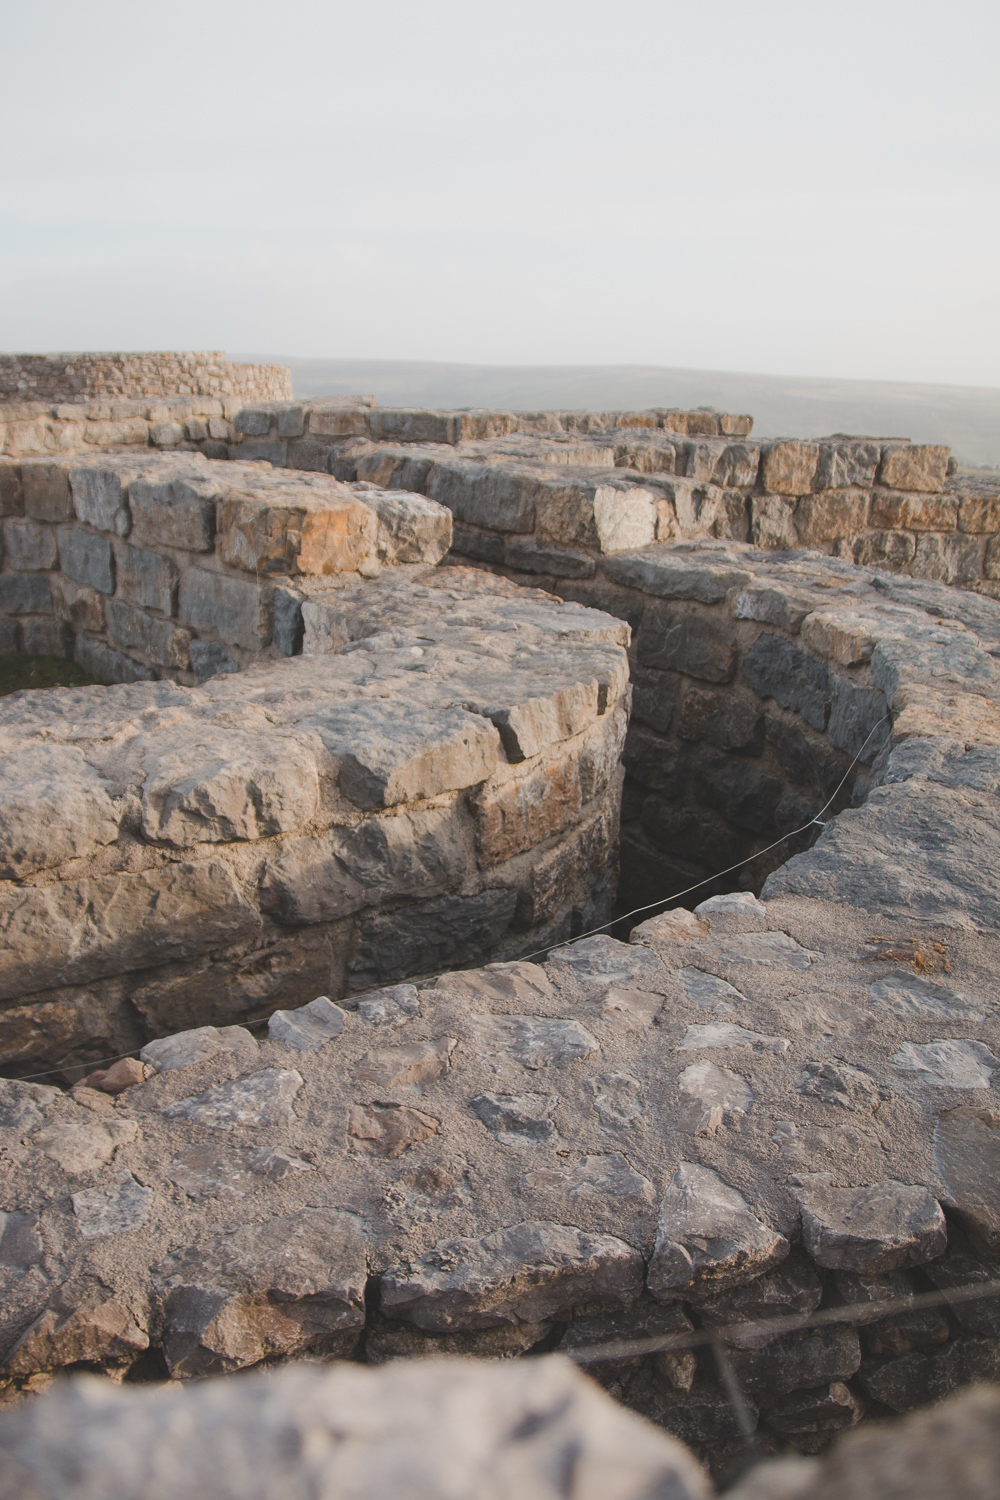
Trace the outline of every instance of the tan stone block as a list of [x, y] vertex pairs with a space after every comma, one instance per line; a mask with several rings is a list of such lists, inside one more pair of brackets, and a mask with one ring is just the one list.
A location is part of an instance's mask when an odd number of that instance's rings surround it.
[[917, 537], [916, 553], [911, 570], [913, 576], [931, 579], [959, 586], [975, 581], [983, 576], [985, 538], [966, 535], [938, 535], [931, 533], [920, 533]]
[[52, 594], [56, 616], [70, 624], [77, 633], [101, 634], [105, 628], [105, 597], [96, 590], [78, 583], [61, 573], [54, 573], [51, 578]]
[[259, 574], [296, 574], [322, 575], [357, 571], [359, 567], [377, 559], [378, 519], [374, 511], [347, 491], [341, 502], [304, 496], [287, 501], [235, 495], [226, 497], [218, 506], [218, 554], [226, 564]]
[[142, 417], [118, 421], [90, 421], [84, 424], [83, 440], [86, 444], [101, 447], [116, 445], [137, 446], [148, 446], [149, 428], [147, 423]]
[[854, 535], [866, 528], [868, 516], [869, 496], [865, 490], [842, 489], [823, 491], [800, 499], [795, 511], [795, 526], [800, 542], [805, 546], [812, 546]]
[[1000, 533], [1000, 495], [992, 497], [961, 499], [959, 505], [959, 530], [965, 533]]
[[801, 625], [802, 642], [817, 654], [845, 665], [855, 665], [871, 659], [875, 643], [867, 621], [848, 612], [818, 611], [809, 615]]
[[916, 551], [916, 539], [911, 533], [904, 531], [872, 531], [860, 538], [855, 548], [855, 558], [859, 565], [882, 567], [895, 571], [900, 571], [911, 563]]
[[487, 864], [507, 859], [537, 845], [566, 828], [579, 814], [581, 803], [580, 781], [576, 756], [545, 761], [526, 776], [511, 780], [479, 796], [473, 803], [480, 860]]
[[942, 445], [925, 445], [901, 444], [883, 448], [883, 456], [879, 474], [880, 484], [897, 489], [936, 492], [944, 489], [951, 449]]
[[915, 684], [903, 687], [896, 694], [893, 706], [896, 712], [893, 728], [893, 738], [896, 742], [913, 737], [944, 739], [991, 747], [1000, 746], [1000, 704], [971, 693], [948, 693], [937, 687]]
[[755, 546], [770, 550], [784, 550], [799, 547], [798, 536], [795, 527], [795, 501], [778, 495], [767, 495], [751, 497], [751, 541]]
[[988, 541], [984, 564], [984, 576], [991, 580], [1000, 580], [1000, 537], [993, 537]]
[[367, 436], [369, 409], [364, 407], [326, 407], [318, 405], [311, 408], [308, 420], [308, 429], [311, 434], [317, 436]]
[[893, 490], [877, 489], [873, 492], [872, 525], [879, 528], [945, 532], [958, 530], [958, 499], [938, 493], [903, 493]]
[[819, 459], [819, 444], [795, 440], [772, 442], [763, 446], [761, 472], [764, 490], [769, 494], [786, 495], [803, 495], [810, 492], [815, 478]]

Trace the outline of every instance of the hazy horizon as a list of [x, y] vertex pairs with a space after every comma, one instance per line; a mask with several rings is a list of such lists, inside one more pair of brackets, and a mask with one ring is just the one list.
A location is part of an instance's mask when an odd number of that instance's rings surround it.
[[495, 365], [431, 361], [319, 359], [244, 352], [232, 354], [234, 359], [283, 363], [291, 367], [295, 396], [370, 394], [389, 405], [501, 407], [505, 409], [691, 407], [707, 405], [754, 416], [754, 435], [816, 437], [841, 431], [948, 444], [962, 463], [981, 466], [1000, 466], [1000, 388], [786, 376], [639, 365]]

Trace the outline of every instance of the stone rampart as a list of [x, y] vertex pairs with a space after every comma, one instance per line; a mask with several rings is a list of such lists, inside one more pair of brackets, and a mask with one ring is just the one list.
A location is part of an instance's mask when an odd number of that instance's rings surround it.
[[35, 354], [0, 354], [0, 404], [32, 402], [63, 403], [157, 397], [230, 397], [244, 403], [284, 399], [291, 396], [291, 374], [286, 366], [235, 364], [219, 351], [182, 352]]
[[522, 954], [607, 918], [615, 886], [621, 750], [627, 719], [627, 625], [596, 612], [529, 593], [475, 570], [402, 567], [314, 607], [324, 628], [316, 652], [187, 688], [166, 682], [17, 694], [0, 702], [0, 907], [0, 1059], [7, 1072], [54, 1064], [73, 1068], [190, 1023], [243, 1021], [323, 992], [334, 995], [491, 956]]

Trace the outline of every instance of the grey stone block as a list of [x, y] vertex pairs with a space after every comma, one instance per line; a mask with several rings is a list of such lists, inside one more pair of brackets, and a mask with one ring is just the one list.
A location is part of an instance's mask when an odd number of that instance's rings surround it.
[[58, 555], [55, 531], [50, 527], [28, 518], [9, 518], [3, 522], [4, 555], [9, 566], [19, 571], [46, 570], [56, 566]]
[[765, 633], [757, 638], [744, 657], [740, 675], [761, 698], [771, 697], [783, 707], [796, 711], [817, 730], [825, 730], [830, 707], [830, 678], [826, 666], [781, 636]]
[[504, 561], [507, 566], [516, 570], [567, 578], [593, 578], [596, 568], [595, 559], [583, 553], [557, 547], [541, 545], [530, 540], [516, 540], [507, 542], [504, 552]]
[[220, 643], [192, 640], [189, 649], [191, 666], [199, 682], [203, 682], [216, 675], [237, 673], [240, 669], [240, 665]]
[[128, 603], [143, 608], [154, 609], [167, 616], [175, 614], [179, 577], [177, 568], [170, 558], [133, 545], [129, 542], [116, 539], [114, 545], [118, 597]]
[[106, 609], [109, 634], [113, 643], [124, 649], [137, 652], [148, 661], [162, 666], [185, 669], [189, 666], [190, 633], [166, 620], [156, 618], [118, 599], [108, 601]]
[[233, 420], [233, 426], [235, 431], [243, 436], [251, 437], [266, 437], [270, 431], [273, 420], [273, 414], [269, 408], [251, 407], [245, 407], [238, 412]]
[[716, 683], [731, 681], [736, 668], [737, 648], [733, 630], [725, 623], [688, 615], [678, 615], [665, 606], [655, 605], [645, 611], [637, 646], [637, 656], [641, 665], [682, 672], [689, 676]]
[[434, 465], [427, 476], [426, 492], [431, 498], [448, 507], [458, 521], [504, 532], [529, 533], [535, 527], [535, 493], [540, 481], [538, 475], [524, 473], [512, 468], [466, 462]]
[[39, 574], [13, 574], [0, 575], [0, 614], [10, 615], [43, 614], [51, 615], [53, 611], [52, 593], [49, 578]]
[[95, 465], [77, 467], [70, 470], [69, 479], [76, 516], [81, 521], [100, 530], [123, 536], [128, 535], [132, 523], [127, 494], [127, 478], [110, 466], [106, 468]]
[[113, 594], [115, 589], [115, 573], [114, 558], [110, 539], [78, 526], [66, 525], [57, 527], [57, 533], [60, 567], [74, 581], [94, 588], [103, 594]]
[[21, 464], [10, 458], [0, 457], [0, 516], [16, 516], [24, 513], [24, 502], [21, 472]]
[[182, 570], [180, 585], [178, 615], [181, 623], [199, 632], [204, 631], [219, 635], [225, 642], [251, 650], [262, 650], [272, 639], [274, 607], [274, 590], [249, 581], [193, 567]]
[[847, 679], [833, 674], [831, 679], [832, 693], [832, 704], [827, 734], [830, 744], [852, 756], [860, 755], [863, 764], [871, 765], [890, 738], [891, 731], [886, 700], [882, 692], [861, 687]]
[[282, 468], [287, 466], [288, 446], [286, 442], [276, 440], [249, 438], [240, 443], [236, 450], [236, 457], [242, 461], [253, 461], [264, 460], [273, 466]]
[[0, 619], [0, 654], [7, 654], [17, 652], [19, 648], [20, 636], [20, 629], [16, 621]]
[[670, 1302], [679, 1290], [702, 1283], [705, 1290], [718, 1291], [751, 1279], [783, 1260], [789, 1253], [788, 1241], [754, 1214], [743, 1196], [712, 1170], [696, 1163], [681, 1162], [661, 1203], [654, 1250], [646, 1282], [653, 1296]]
[[508, 931], [514, 918], [517, 902], [517, 891], [500, 889], [469, 897], [451, 895], [429, 900], [395, 913], [376, 913], [362, 920], [359, 951], [350, 975], [350, 988], [362, 990], [424, 972], [432, 972], [469, 962], [495, 946]]
[[105, 683], [127, 683], [154, 680], [155, 674], [149, 667], [135, 661], [129, 656], [87, 636], [78, 635], [75, 642], [74, 659], [88, 674]]
[[698, 762], [695, 777], [697, 795], [704, 805], [718, 812], [728, 821], [741, 828], [760, 833], [773, 829], [775, 811], [786, 789], [779, 778], [761, 773], [758, 766], [736, 758], [723, 755], [703, 755]]
[[24, 514], [38, 522], [61, 523], [72, 521], [75, 515], [69, 481], [69, 472], [67, 464], [39, 459], [24, 459], [21, 465], [21, 475], [24, 498]]
[[881, 446], [874, 442], [843, 442], [821, 443], [815, 481], [818, 490], [854, 487], [869, 488], [875, 483], [875, 475], [881, 456]]
[[947, 1231], [943, 1211], [926, 1188], [893, 1182], [862, 1188], [841, 1188], [829, 1174], [813, 1173], [802, 1176], [793, 1190], [802, 1205], [802, 1233], [804, 1245], [818, 1265], [872, 1276], [924, 1263], [942, 1254], [947, 1244]]
[[303, 595], [293, 589], [282, 587], [276, 587], [274, 595], [273, 643], [286, 656], [300, 655], [303, 647], [304, 625], [302, 610]]
[[453, 528], [452, 552], [461, 556], [495, 564], [503, 564], [505, 551], [505, 540], [502, 535], [454, 520]]
[[214, 545], [216, 486], [208, 479], [177, 477], [163, 480], [137, 478], [131, 482], [130, 499], [133, 522], [131, 541], [155, 548], [172, 547], [195, 552], [211, 551]]
[[25, 654], [33, 656], [45, 656], [68, 657], [72, 652], [73, 635], [68, 625], [64, 621], [50, 620], [33, 620], [24, 622], [21, 628], [22, 649]]

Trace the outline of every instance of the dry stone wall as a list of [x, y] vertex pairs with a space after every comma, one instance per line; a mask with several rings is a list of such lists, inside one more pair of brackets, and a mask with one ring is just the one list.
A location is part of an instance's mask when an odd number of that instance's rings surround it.
[[168, 682], [17, 694], [0, 702], [0, 1067], [20, 1073], [55, 1064], [72, 1069], [190, 1024], [240, 1022], [274, 1009], [472, 961], [528, 951], [607, 919], [615, 885], [621, 749], [627, 723], [627, 626], [601, 613], [526, 592], [477, 570], [402, 566], [315, 603], [317, 650], [282, 663], [214, 677], [195, 690]]
[[251, 403], [291, 397], [291, 373], [285, 366], [234, 364], [221, 351], [198, 352], [31, 354], [0, 355], [0, 404], [38, 401], [52, 403], [156, 397], [223, 397]]

